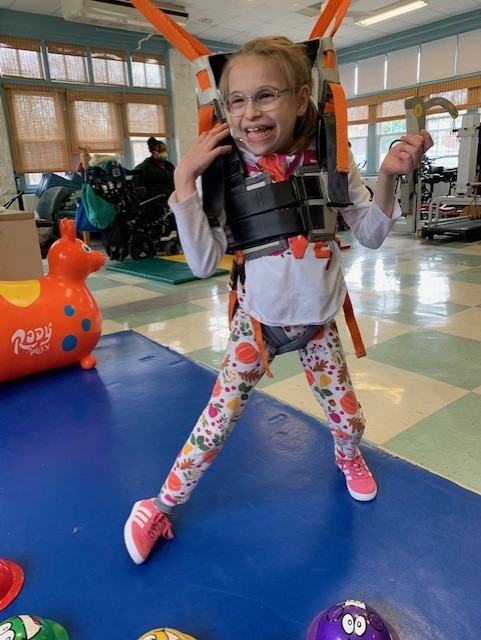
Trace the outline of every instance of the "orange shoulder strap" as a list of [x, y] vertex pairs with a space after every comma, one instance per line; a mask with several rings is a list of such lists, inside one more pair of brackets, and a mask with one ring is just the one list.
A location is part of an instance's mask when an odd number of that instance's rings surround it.
[[[212, 53], [209, 49], [167, 14], [149, 0], [131, 0], [132, 5], [181, 53], [190, 61], [195, 63], [195, 70], [197, 81], [200, 91], [199, 100], [203, 106], [200, 113], [199, 132], [207, 131], [214, 126], [217, 114], [213, 105], [216, 94], [216, 84], [207, 57]], [[328, 0], [326, 5], [310, 35], [310, 39], [321, 37], [326, 31], [331, 22], [335, 20], [331, 33], [331, 37], [336, 32], [350, 4], [350, 0]], [[338, 166], [343, 167], [345, 163], [338, 156]]]
[[335, 21], [333, 27], [330, 33], [331, 38], [336, 33], [349, 6], [351, 0], [329, 0], [317, 21], [310, 35], [309, 39], [318, 38], [324, 36], [329, 26], [335, 17]]
[[[216, 85], [206, 57], [212, 53], [209, 49], [163, 11], [148, 0], [130, 0], [135, 8], [181, 53], [190, 61], [195, 63], [195, 72], [200, 94], [199, 98], [203, 106], [199, 118], [199, 133], [210, 130], [215, 122], [214, 108], [210, 103], [216, 95]], [[205, 101], [200, 98], [206, 96]]]

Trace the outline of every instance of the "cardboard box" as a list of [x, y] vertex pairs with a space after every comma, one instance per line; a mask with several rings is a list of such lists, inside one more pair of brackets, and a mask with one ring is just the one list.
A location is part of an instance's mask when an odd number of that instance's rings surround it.
[[472, 218], [481, 218], [481, 205], [470, 205], [463, 208], [460, 213], [461, 216], [466, 216]]
[[33, 212], [17, 211], [7, 211], [0, 212], [0, 280], [23, 280], [36, 279], [43, 276], [43, 270], [39, 239]]

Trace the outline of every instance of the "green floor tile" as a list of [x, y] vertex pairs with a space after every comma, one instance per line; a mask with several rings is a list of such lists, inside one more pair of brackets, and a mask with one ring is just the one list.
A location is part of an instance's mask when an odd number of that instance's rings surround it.
[[394, 269], [386, 269], [380, 264], [376, 265], [376, 268], [369, 268], [363, 263], [360, 264], [356, 263], [350, 267], [344, 269], [347, 283], [351, 283], [366, 290], [371, 290], [376, 292], [380, 295], [384, 291], [388, 292], [392, 291], [397, 294], [402, 289], [419, 285], [420, 281], [420, 275], [399, 273]]
[[108, 278], [103, 276], [95, 276], [87, 278], [87, 286], [90, 291], [100, 291], [105, 289], [121, 287], [126, 285], [126, 283], [119, 282]]
[[[368, 357], [372, 360], [409, 371], [468, 390], [471, 390], [481, 385], [481, 341], [473, 340], [430, 330], [419, 329], [402, 335], [372, 346], [368, 350]], [[422, 395], [422, 388], [418, 391]]]
[[459, 305], [443, 301], [439, 302], [422, 302], [415, 296], [400, 293], [397, 291], [386, 291], [385, 293], [364, 301], [360, 301], [356, 303], [355, 312], [373, 316], [379, 318], [387, 319], [402, 323], [420, 326], [431, 323], [436, 320], [453, 314], [468, 308], [463, 305]]
[[[193, 289], [210, 289], [214, 280], [211, 278], [207, 278], [188, 282], [175, 285], [161, 282], [149, 281], [141, 281], [135, 285], [150, 291], [159, 291], [167, 294]], [[221, 276], [215, 278], [215, 283], [224, 282], [225, 278]]]
[[215, 370], [219, 371], [225, 354], [225, 350], [217, 350], [211, 347], [207, 347], [190, 352], [186, 354], [189, 358], [195, 359], [194, 360], [206, 365]]
[[[470, 283], [477, 284], [481, 284], [481, 265], [476, 267], [472, 267], [462, 272], [456, 273], [451, 276], [451, 280]], [[477, 258], [477, 263], [478, 265], [481, 259]]]
[[481, 475], [479, 471], [481, 456], [481, 439], [480, 435], [481, 395], [469, 393], [386, 442], [382, 445], [389, 450], [476, 490], [481, 492]]
[[429, 264], [435, 265], [437, 264], [454, 265], [470, 267], [478, 267], [480, 264], [480, 260], [479, 256], [467, 254], [450, 252], [440, 253], [433, 257]]
[[257, 388], [262, 389], [278, 382], [280, 382], [303, 372], [303, 369], [297, 351], [293, 351], [277, 356], [271, 366], [273, 378], [266, 376], [263, 377], [257, 386]]
[[201, 312], [205, 312], [205, 308], [190, 302], [165, 307], [160, 307], [122, 316], [115, 315], [115, 308], [105, 310], [106, 313], [105, 318], [113, 319], [117, 322], [121, 323], [132, 329], [145, 325], [168, 320], [178, 317]]

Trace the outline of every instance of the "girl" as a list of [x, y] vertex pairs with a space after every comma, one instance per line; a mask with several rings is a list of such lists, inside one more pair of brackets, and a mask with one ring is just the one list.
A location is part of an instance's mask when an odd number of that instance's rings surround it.
[[[331, 240], [320, 250], [319, 243], [309, 243], [304, 235], [288, 238], [288, 246], [284, 250], [247, 260], [245, 266], [245, 286], [239, 294], [226, 355], [209, 402], [176, 460], [157, 497], [136, 502], [124, 528], [125, 547], [136, 564], [144, 562], [159, 538], [173, 538], [170, 518], [176, 506], [186, 502], [200, 479], [221, 449], [244, 410], [249, 396], [275, 356], [275, 347], [267, 340], [256, 340], [256, 323], [273, 327], [282, 327], [287, 337], [294, 339], [304, 334], [309, 325], [318, 325], [318, 330], [297, 350], [311, 389], [324, 410], [334, 439], [335, 463], [345, 477], [348, 491], [355, 500], [368, 501], [376, 497], [377, 487], [358, 447], [365, 428], [364, 417], [353, 390], [334, 318], [342, 305], [346, 295], [339, 245]], [[296, 44], [283, 37], [268, 37], [252, 40], [231, 56], [223, 71], [219, 88], [232, 128], [239, 132], [241, 153], [252, 177], [268, 170], [274, 181], [287, 180], [296, 167], [315, 162], [315, 139], [317, 109], [310, 97], [313, 81], [304, 45]], [[210, 226], [195, 182], [217, 157], [232, 150], [225, 140], [230, 130], [226, 123], [200, 136], [180, 162], [175, 171], [175, 191], [170, 200], [190, 268], [198, 277], [210, 277], [228, 247], [225, 212], [218, 226]], [[349, 196], [353, 204], [341, 211], [361, 245], [378, 248], [401, 213], [394, 195], [395, 177], [416, 169], [422, 155], [433, 143], [424, 130], [420, 136], [402, 136], [402, 142], [391, 149], [380, 167], [375, 198], [371, 204], [350, 151]]]

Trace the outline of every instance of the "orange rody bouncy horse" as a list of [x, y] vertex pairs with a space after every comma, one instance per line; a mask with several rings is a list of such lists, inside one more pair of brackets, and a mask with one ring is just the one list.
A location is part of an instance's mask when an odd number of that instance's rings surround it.
[[101, 335], [101, 316], [96, 302], [86, 286], [86, 279], [89, 274], [101, 268], [105, 262], [105, 257], [99, 252], [91, 249], [76, 237], [74, 221], [63, 218], [60, 222], [61, 238], [54, 243], [48, 253], [49, 273], [42, 278], [22, 281], [0, 281], [0, 382], [55, 368], [66, 366], [78, 362], [85, 370], [96, 366], [96, 358], [91, 354]]

